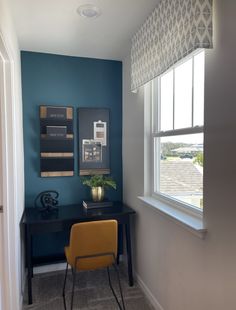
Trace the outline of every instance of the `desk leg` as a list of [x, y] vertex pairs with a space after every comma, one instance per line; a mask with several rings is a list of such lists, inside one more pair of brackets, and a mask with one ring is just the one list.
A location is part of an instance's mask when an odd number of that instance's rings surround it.
[[126, 240], [127, 254], [128, 272], [129, 282], [129, 286], [133, 286], [133, 280], [132, 263], [131, 243], [130, 230], [130, 221], [128, 217], [128, 223], [126, 224], [125, 225]]
[[30, 247], [31, 251], [31, 255], [30, 253], [31, 257], [31, 278], [35, 277], [34, 276], [33, 269], [32, 259], [33, 255], [33, 239], [31, 236], [30, 240], [31, 238], [31, 249]]
[[27, 262], [27, 266], [28, 274], [27, 278], [28, 282], [28, 304], [32, 304], [32, 251], [31, 247], [32, 243], [32, 238], [31, 236], [29, 227], [27, 225], [26, 238], [26, 244]]
[[120, 257], [119, 253], [120, 252], [117, 253], [116, 264], [119, 265], [120, 259], [119, 255]]
[[119, 265], [120, 259], [120, 255], [123, 254], [123, 226], [124, 225], [120, 224], [118, 226], [118, 245], [117, 254], [117, 258], [116, 262], [118, 266]]

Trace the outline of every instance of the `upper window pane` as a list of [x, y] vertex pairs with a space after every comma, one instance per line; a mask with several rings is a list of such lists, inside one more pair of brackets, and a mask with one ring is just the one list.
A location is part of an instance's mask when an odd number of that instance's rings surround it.
[[175, 68], [175, 88], [174, 115], [174, 129], [186, 128], [192, 126], [192, 59]]
[[193, 83], [194, 91], [194, 100], [193, 105], [194, 103], [194, 114], [193, 125], [196, 126], [202, 126], [204, 123], [204, 69], [205, 55], [204, 51], [195, 56], [194, 59], [194, 79]]
[[160, 80], [161, 86], [160, 84], [161, 90], [161, 95], [160, 93], [161, 99], [161, 108], [160, 106], [161, 112], [161, 118], [160, 123], [161, 121], [161, 126], [160, 130], [163, 131], [172, 130], [173, 128], [173, 70], [171, 70], [171, 71], [163, 75]]

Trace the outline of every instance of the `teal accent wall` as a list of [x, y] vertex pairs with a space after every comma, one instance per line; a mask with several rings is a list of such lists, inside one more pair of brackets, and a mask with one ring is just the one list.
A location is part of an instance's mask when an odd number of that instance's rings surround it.
[[[117, 190], [108, 190], [106, 196], [112, 200], [122, 200], [122, 63], [118, 61], [114, 61], [56, 55], [23, 51], [21, 54], [22, 76], [23, 106], [24, 144], [25, 168], [25, 201], [26, 207], [30, 207], [34, 205], [34, 200], [38, 193], [45, 190], [57, 190], [60, 195], [59, 200], [60, 204], [77, 204], [81, 203], [83, 199], [89, 199], [89, 189], [81, 184], [80, 178], [78, 172], [77, 111], [77, 107], [101, 107], [110, 109], [110, 156], [111, 174], [117, 183]], [[74, 132], [75, 176], [71, 177], [41, 178], [40, 174], [39, 105], [47, 105], [70, 106], [74, 106]], [[46, 237], [44, 243], [41, 239], [35, 240], [34, 255], [39, 256], [61, 253], [63, 249], [65, 239], [62, 233], [60, 237], [51, 235]]]

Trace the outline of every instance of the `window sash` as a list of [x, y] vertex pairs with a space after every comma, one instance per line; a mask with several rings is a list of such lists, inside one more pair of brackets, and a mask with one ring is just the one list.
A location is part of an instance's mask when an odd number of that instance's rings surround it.
[[[160, 170], [160, 164], [161, 160], [160, 159], [161, 137], [167, 137], [172, 135], [152, 135], [152, 160], [153, 164], [152, 177], [151, 185], [152, 183], [152, 196], [157, 199], [161, 200], [175, 207], [186, 210], [192, 212], [200, 214], [202, 214], [203, 211], [204, 210], [192, 204], [183, 201], [173, 196], [160, 191], [160, 181], [161, 177]], [[203, 126], [197, 128], [197, 131], [194, 131], [195, 128], [189, 128], [185, 130], [181, 130], [182, 134], [179, 135], [182, 135], [200, 133], [204, 134], [203, 130]], [[178, 134], [174, 132], [172, 136], [174, 136]], [[204, 197], [204, 192], [202, 196]], [[155, 172], [159, 171], [159, 173]]]
[[204, 126], [196, 126], [192, 127], [180, 129], [176, 129], [174, 130], [164, 131], [154, 132], [152, 135], [153, 138], [160, 137], [164, 137], [180, 135], [192, 134], [199, 133], [204, 133]]
[[[161, 75], [159, 76], [151, 82], [152, 88], [152, 131], [153, 135], [163, 134], [163, 136], [174, 135], [172, 132], [177, 132], [176, 135], [183, 134], [180, 132], [187, 133], [199, 133], [204, 131], [204, 125], [198, 126], [194, 126], [194, 114], [195, 104], [194, 100], [195, 68], [195, 57], [201, 53], [205, 53], [201, 48], [195, 52], [191, 54], [187, 57], [177, 63], [172, 67]], [[174, 129], [175, 123], [175, 71], [174, 70], [192, 58], [192, 98], [191, 107], [192, 111], [191, 116], [191, 127]], [[173, 71], [173, 130], [163, 131], [160, 130], [161, 122], [161, 78], [166, 74], [171, 71]], [[204, 59], [206, 55], [204, 54]]]
[[[178, 207], [195, 212], [202, 213], [203, 210], [195, 206], [182, 201], [177, 199], [158, 190], [160, 187], [160, 160], [158, 159], [160, 154], [160, 138], [165, 137], [177, 136], [184, 135], [202, 133], [204, 134], [204, 125], [198, 126], [194, 125], [194, 112], [195, 107], [194, 94], [194, 88], [195, 82], [194, 78], [195, 74], [194, 69], [195, 56], [199, 54], [203, 50], [194, 53], [180, 62], [160, 76], [153, 80], [151, 84], [152, 103], [151, 110], [151, 120], [152, 124], [151, 129], [151, 155], [152, 169], [151, 176], [152, 192], [152, 196]], [[191, 122], [191, 126], [186, 128], [182, 128], [174, 129], [175, 123], [175, 69], [184, 62], [190, 60], [188, 59], [192, 58], [192, 83]], [[161, 126], [160, 122], [161, 120], [161, 77], [165, 74], [171, 71], [172, 69], [173, 71], [173, 129], [164, 131], [160, 130]], [[159, 144], [156, 138], [159, 138]]]

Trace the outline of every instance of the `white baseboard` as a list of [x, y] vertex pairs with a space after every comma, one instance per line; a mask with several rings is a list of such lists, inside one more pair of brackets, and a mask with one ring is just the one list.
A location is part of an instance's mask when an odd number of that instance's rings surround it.
[[55, 263], [57, 264], [53, 264], [41, 266], [35, 267], [33, 268], [33, 272], [34, 274], [38, 274], [57, 271], [62, 271], [66, 269], [66, 263]]
[[163, 308], [151, 292], [147, 286], [143, 281], [139, 275], [135, 272], [135, 277], [136, 279], [138, 284], [145, 295], [146, 297], [154, 308], [156, 310], [164, 310]]
[[[33, 272], [34, 274], [38, 274], [50, 272], [62, 271], [66, 269], [66, 263], [57, 263], [53, 264], [46, 265], [35, 267], [33, 268]], [[123, 262], [124, 260], [124, 259], [123, 255], [120, 255], [120, 262]], [[70, 270], [70, 265], [69, 268]]]
[[[53, 264], [46, 265], [35, 267], [33, 269], [34, 274], [38, 274], [45, 273], [49, 272], [62, 271], [66, 269], [66, 263], [57, 263]], [[120, 255], [120, 262], [123, 262], [124, 260], [124, 255]], [[69, 267], [70, 269], [70, 266]]]

